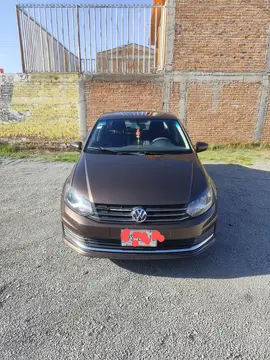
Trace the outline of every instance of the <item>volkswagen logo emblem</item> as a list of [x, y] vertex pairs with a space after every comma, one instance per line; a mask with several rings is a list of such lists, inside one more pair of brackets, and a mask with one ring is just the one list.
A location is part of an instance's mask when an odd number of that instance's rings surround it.
[[132, 219], [137, 222], [140, 223], [144, 222], [147, 218], [147, 214], [145, 210], [141, 208], [134, 208], [131, 213]]

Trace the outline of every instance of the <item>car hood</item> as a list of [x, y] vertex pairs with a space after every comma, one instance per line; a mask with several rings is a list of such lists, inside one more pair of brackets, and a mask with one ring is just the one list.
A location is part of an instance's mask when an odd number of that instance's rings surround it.
[[186, 204], [200, 195], [206, 188], [208, 183], [207, 176], [204, 169], [201, 165], [195, 154], [159, 155], [122, 155], [90, 153], [82, 153], [79, 161], [73, 174], [72, 185], [79, 193], [87, 198], [92, 202], [102, 204], [127, 205], [163, 205]]

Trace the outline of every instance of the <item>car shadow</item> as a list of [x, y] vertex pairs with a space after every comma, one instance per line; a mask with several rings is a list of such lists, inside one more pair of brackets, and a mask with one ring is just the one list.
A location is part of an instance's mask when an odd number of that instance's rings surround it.
[[218, 191], [219, 203], [218, 222], [216, 240], [215, 244], [199, 256], [190, 258], [165, 260], [139, 261], [116, 260], [112, 261], [119, 266], [133, 272], [153, 276], [191, 278], [230, 278], [265, 275], [270, 273], [270, 172], [238, 165], [210, 164], [204, 167], [215, 183]]

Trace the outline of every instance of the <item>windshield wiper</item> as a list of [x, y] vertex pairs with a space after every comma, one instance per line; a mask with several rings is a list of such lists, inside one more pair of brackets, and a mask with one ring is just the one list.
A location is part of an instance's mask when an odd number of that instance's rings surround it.
[[102, 147], [88, 147], [87, 150], [91, 150], [104, 152], [111, 153], [119, 155], [161, 155], [165, 153], [160, 151], [161, 152], [155, 151], [157, 152], [145, 151], [125, 151], [117, 150], [119, 151], [109, 149]]
[[118, 154], [118, 152], [113, 150], [107, 149], [103, 147], [88, 147], [87, 150], [91, 150], [105, 152]]
[[144, 155], [144, 153], [143, 152], [139, 152], [123, 151], [118, 151], [109, 149], [102, 147], [88, 147], [87, 150], [91, 150], [105, 152], [112, 153], [120, 155]]
[[139, 152], [125, 151], [118, 151], [117, 154], [122, 155], [144, 155], [144, 154], [143, 152]]
[[116, 153], [120, 155], [156, 155], [165, 154], [162, 152], [158, 152], [142, 151], [117, 151]]

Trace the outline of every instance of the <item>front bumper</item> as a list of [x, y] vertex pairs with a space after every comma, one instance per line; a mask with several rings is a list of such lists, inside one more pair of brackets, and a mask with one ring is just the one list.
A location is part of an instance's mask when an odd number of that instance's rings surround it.
[[215, 235], [214, 233], [208, 237], [200, 243], [188, 248], [175, 249], [161, 250], [156, 249], [152, 250], [122, 249], [115, 249], [97, 248], [91, 247], [83, 243], [83, 242], [70, 239], [63, 238], [64, 242], [74, 250], [81, 254], [86, 256], [107, 258], [116, 259], [136, 260], [151, 259], [160, 259], [175, 258], [188, 257], [195, 256], [200, 254], [212, 245], [215, 241]]
[[[206, 213], [196, 218], [181, 222], [177, 224], [159, 225], [146, 227], [150, 230], [159, 230], [165, 237], [164, 243], [160, 244], [155, 248], [143, 248], [121, 247], [120, 234], [123, 225], [113, 224], [101, 224], [91, 220], [82, 217], [76, 214], [65, 205], [62, 214], [63, 236], [63, 241], [74, 250], [83, 255], [95, 257], [103, 257], [115, 259], [158, 259], [186, 257], [199, 255], [215, 242], [215, 236], [217, 213], [217, 207], [215, 203]], [[130, 229], [138, 228], [138, 225], [129, 225]]]

